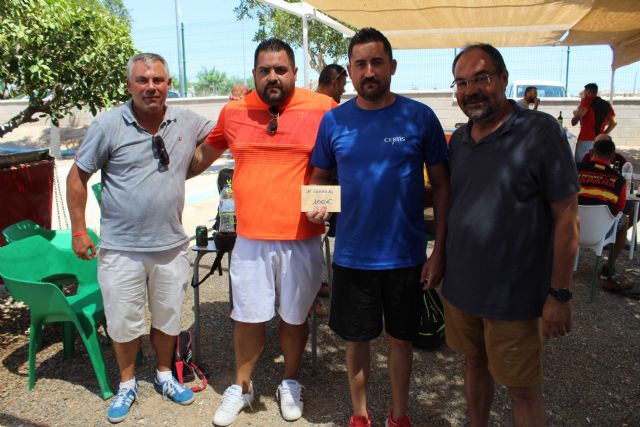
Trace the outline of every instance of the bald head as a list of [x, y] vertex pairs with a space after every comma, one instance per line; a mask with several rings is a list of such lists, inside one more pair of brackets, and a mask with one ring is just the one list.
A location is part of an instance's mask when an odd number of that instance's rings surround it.
[[614, 158], [615, 154], [615, 145], [611, 138], [608, 134], [601, 134], [596, 137], [594, 141], [593, 152], [593, 156], [598, 157], [605, 160], [610, 161]]

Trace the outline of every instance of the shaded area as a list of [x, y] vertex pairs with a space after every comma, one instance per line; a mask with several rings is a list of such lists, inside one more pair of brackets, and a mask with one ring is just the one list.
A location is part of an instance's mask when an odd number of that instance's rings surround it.
[[[594, 304], [587, 303], [590, 286], [590, 274], [595, 259], [592, 252], [583, 250], [574, 279], [574, 329], [568, 337], [547, 342], [544, 353], [545, 399], [550, 425], [640, 425], [640, 416], [638, 412], [640, 367], [637, 362], [640, 351], [640, 305], [637, 300], [599, 291]], [[38, 354], [36, 388], [27, 393], [28, 309], [12, 302], [5, 292], [0, 292], [2, 315], [0, 327], [0, 380], [4, 386], [0, 394], [4, 414], [0, 414], [0, 424], [61, 426], [108, 425], [105, 415], [109, 401], [103, 402], [86, 353], [81, 343], [76, 342], [76, 356], [67, 362], [63, 360], [59, 328], [52, 326], [45, 329], [42, 348]], [[161, 425], [179, 420], [185, 426], [208, 425], [226, 387], [234, 381], [234, 364], [227, 287], [227, 268], [224, 262], [224, 276], [213, 275], [201, 287], [202, 361], [210, 375], [210, 387], [197, 395], [194, 405], [182, 407], [164, 401], [153, 389], [154, 359], [148, 336], [143, 336], [144, 364], [138, 368], [137, 377], [140, 383], [140, 400], [122, 426]], [[410, 410], [417, 426], [462, 426], [468, 424], [463, 389], [463, 364], [460, 357], [444, 347], [439, 352], [414, 352], [414, 374], [412, 378]], [[305, 387], [305, 414], [296, 426], [327, 426], [344, 425], [352, 413], [344, 362], [344, 343], [327, 326], [328, 318], [321, 318], [318, 327], [318, 361], [316, 374], [312, 375], [309, 343], [301, 367], [301, 381]], [[280, 418], [274, 396], [284, 367], [277, 340], [277, 321], [270, 321], [267, 326], [266, 346], [253, 378], [258, 398], [252, 409], [240, 414], [236, 426], [292, 426]], [[390, 404], [390, 393], [386, 370], [386, 343], [383, 336], [372, 344], [372, 369], [369, 393], [369, 406], [377, 427], [381, 426]], [[510, 402], [504, 387], [497, 387], [491, 418], [491, 425], [511, 425]], [[619, 262], [619, 271], [640, 285], [640, 270], [637, 260], [629, 261], [624, 250]], [[190, 286], [183, 307], [183, 329], [193, 329], [193, 296]], [[112, 347], [106, 344], [103, 349], [112, 384], [119, 380]], [[201, 275], [211, 267], [208, 258], [201, 266]]]

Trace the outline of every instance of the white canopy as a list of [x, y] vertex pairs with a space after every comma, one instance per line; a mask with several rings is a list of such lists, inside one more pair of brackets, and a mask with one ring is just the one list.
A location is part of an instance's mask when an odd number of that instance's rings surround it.
[[306, 3], [330, 16], [355, 28], [374, 27], [386, 34], [394, 49], [431, 48], [456, 48], [475, 42], [487, 42], [499, 47], [604, 44], [611, 46], [613, 53], [612, 69], [640, 61], [640, 0], [530, 0], [526, 1], [506, 0], [361, 0], [354, 1], [336, 0], [306, 0]]

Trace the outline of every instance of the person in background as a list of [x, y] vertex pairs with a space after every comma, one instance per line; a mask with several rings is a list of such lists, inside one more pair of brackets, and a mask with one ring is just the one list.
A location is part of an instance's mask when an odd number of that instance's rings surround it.
[[617, 126], [617, 120], [613, 109], [610, 103], [597, 96], [598, 90], [598, 86], [594, 83], [590, 83], [585, 85], [579, 108], [573, 111], [573, 116], [571, 120], [572, 127], [580, 123], [580, 130], [575, 152], [575, 159], [576, 163], [581, 161], [584, 156], [593, 146], [593, 142], [596, 136], [602, 133], [608, 134]]
[[[627, 230], [633, 226], [633, 212], [635, 207], [635, 203], [631, 201], [627, 200], [623, 211], [626, 216]], [[628, 160], [621, 154], [616, 150], [611, 161], [611, 165], [614, 170], [621, 173], [622, 167]], [[593, 149], [588, 152], [585, 155], [582, 159], [582, 162], [589, 162], [592, 158], [594, 150]], [[596, 141], [603, 139], [611, 139], [610, 135], [605, 134], [601, 134], [596, 137]], [[602, 279], [606, 279], [607, 275], [603, 274], [601, 276]], [[625, 183], [629, 188], [630, 183]], [[637, 221], [640, 222], [640, 216]]]
[[284, 357], [283, 379], [276, 389], [281, 415], [287, 421], [297, 420], [303, 413], [302, 386], [298, 380], [299, 368], [309, 333], [307, 316], [321, 284], [322, 253], [320, 237], [325, 226], [311, 223], [301, 211], [301, 186], [309, 183], [311, 173], [310, 158], [320, 121], [324, 113], [336, 105], [333, 99], [295, 86], [297, 70], [293, 51], [289, 45], [279, 39], [269, 39], [258, 44], [255, 52], [253, 74], [256, 88], [241, 99], [228, 102], [221, 111], [215, 128], [195, 152], [189, 176], [196, 175], [204, 170], [228, 148], [235, 159], [233, 186], [237, 223], [237, 238], [232, 255], [230, 274], [232, 282], [233, 306], [231, 317], [234, 321], [235, 380], [225, 391], [220, 405], [214, 414], [213, 423], [218, 426], [231, 425], [242, 410], [254, 401], [255, 391], [251, 379], [265, 343], [265, 323], [273, 318], [277, 311], [280, 317], [279, 340]]
[[338, 64], [329, 64], [323, 68], [319, 76], [318, 87], [316, 92], [329, 96], [335, 100], [339, 105], [342, 94], [346, 91], [345, 90], [347, 75], [346, 69]]
[[566, 135], [553, 117], [545, 113], [520, 108], [504, 96], [509, 74], [500, 52], [488, 43], [466, 46], [455, 58], [452, 66], [454, 90], [458, 104], [470, 121], [454, 132], [449, 143], [451, 191], [447, 224], [445, 275], [442, 292], [445, 309], [445, 330], [447, 345], [465, 358], [464, 389], [471, 426], [488, 426], [496, 380], [506, 386], [511, 398], [514, 426], [545, 426], [546, 420], [542, 391], [542, 361], [543, 339], [567, 335], [571, 329], [571, 278], [579, 237], [577, 197], [579, 186], [575, 164]]
[[[370, 343], [385, 329], [389, 348], [388, 369], [392, 400], [385, 423], [386, 427], [411, 426], [412, 421], [408, 414], [409, 388], [413, 357], [412, 342], [417, 332], [420, 299], [424, 281], [435, 287], [442, 278], [444, 253], [445, 219], [449, 192], [446, 143], [443, 130], [433, 111], [425, 105], [390, 91], [391, 78], [397, 67], [388, 38], [374, 28], [363, 28], [354, 35], [348, 49], [348, 70], [358, 95], [324, 115], [311, 160], [314, 165], [311, 184], [330, 184], [333, 170], [337, 167], [342, 200], [336, 231], [331, 308], [329, 325], [346, 343], [346, 365], [354, 413], [349, 422], [349, 427], [367, 427], [372, 423], [367, 407], [367, 388], [371, 367]], [[424, 185], [423, 170], [426, 164], [432, 185], [437, 232], [434, 251], [426, 262], [423, 204]], [[325, 207], [306, 213], [312, 222], [323, 223], [329, 217]]]
[[104, 302], [108, 334], [112, 340], [120, 375], [119, 389], [107, 412], [108, 421], [115, 423], [124, 420], [138, 395], [138, 388], [135, 376], [135, 361], [141, 345], [141, 336], [146, 334], [144, 302], [148, 299], [151, 321], [150, 339], [156, 354], [156, 372], [153, 382], [154, 388], [165, 397], [184, 406], [194, 401], [193, 392], [178, 382], [172, 375], [171, 368], [176, 338], [181, 329], [181, 309], [190, 273], [187, 247], [189, 239], [183, 229], [181, 220], [185, 197], [185, 179], [197, 143], [202, 142], [214, 126], [212, 122], [186, 109], [165, 105], [171, 82], [167, 61], [158, 54], [144, 53], [130, 58], [127, 67], [127, 89], [133, 98], [122, 106], [101, 114], [92, 122], [67, 178], [67, 197], [73, 232], [72, 248], [79, 258], [92, 259], [97, 251], [86, 231], [85, 216], [88, 180], [98, 169], [102, 172], [101, 240], [98, 255], [98, 278]]
[[528, 86], [525, 90], [523, 99], [518, 101], [518, 105], [525, 109], [530, 109], [533, 104], [532, 110], [538, 110], [539, 100], [537, 93], [537, 88], [534, 86]]
[[[627, 183], [620, 172], [611, 167], [611, 163], [616, 154], [615, 145], [610, 136], [606, 134], [596, 136], [590, 159], [577, 165], [579, 179], [581, 187], [578, 197], [579, 205], [606, 205], [614, 216], [625, 209]], [[615, 275], [615, 267], [616, 261], [626, 242], [626, 234], [628, 227], [628, 217], [624, 214], [618, 223], [616, 231], [612, 229], [610, 233], [616, 232], [616, 240], [609, 253], [608, 263], [602, 267], [600, 274], [604, 282], [602, 286], [604, 290], [612, 292], [631, 289], [633, 285], [629, 282], [622, 280]]]

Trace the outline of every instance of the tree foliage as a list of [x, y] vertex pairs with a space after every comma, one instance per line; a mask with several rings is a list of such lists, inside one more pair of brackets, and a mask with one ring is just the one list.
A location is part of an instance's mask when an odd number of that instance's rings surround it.
[[[229, 95], [231, 92], [231, 88], [236, 84], [243, 83], [243, 79], [238, 77], [228, 77], [226, 73], [215, 69], [216, 68], [207, 69], [203, 67], [203, 69], [197, 73], [196, 80], [192, 85], [195, 96]], [[252, 80], [248, 86], [253, 86], [253, 82]]]
[[[22, 95], [29, 97], [29, 104], [24, 110], [4, 124], [0, 125], [0, 137], [22, 124], [36, 121], [42, 117], [50, 117], [54, 125], [73, 109], [87, 107], [94, 116], [100, 110], [127, 99], [125, 82], [126, 76], [126, 62], [135, 52], [128, 21], [117, 16], [96, 2], [67, 0], [0, 0], [0, 80], [4, 86], [0, 95], [0, 100]], [[109, 4], [117, 4], [120, 0], [112, 0]]]
[[[240, 0], [240, 4], [234, 9], [237, 19], [258, 18], [259, 28], [253, 37], [253, 41], [262, 41], [272, 37], [278, 38], [287, 42], [294, 48], [303, 48], [303, 41], [302, 18], [266, 5], [261, 3], [257, 0]], [[348, 45], [342, 34], [323, 24], [312, 19], [308, 19], [308, 32], [310, 65], [318, 74], [329, 63], [335, 63], [342, 59], [346, 58]], [[297, 3], [297, 0], [285, 0], [291, 3]]]

